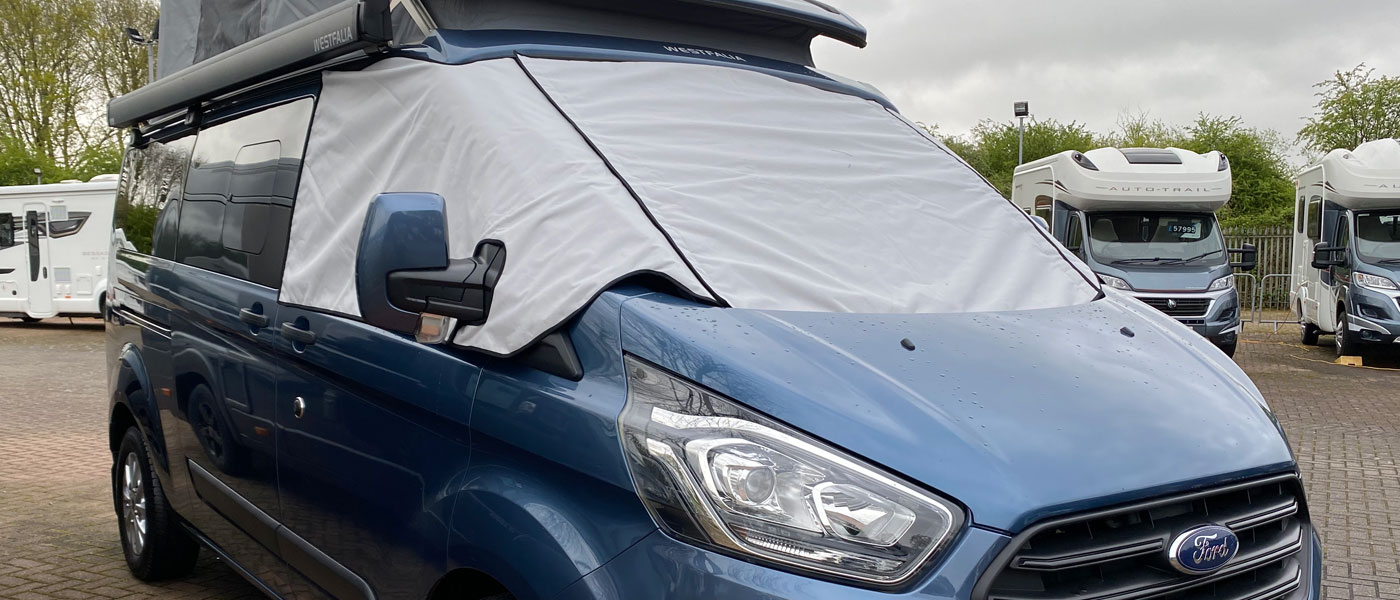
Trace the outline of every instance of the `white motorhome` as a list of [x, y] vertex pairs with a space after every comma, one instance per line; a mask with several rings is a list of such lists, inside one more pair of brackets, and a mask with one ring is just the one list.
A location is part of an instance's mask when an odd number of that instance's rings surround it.
[[15, 318], [31, 321], [57, 316], [99, 316], [104, 307], [111, 228], [118, 175], [100, 175], [85, 183], [76, 181], [53, 184], [0, 187], [0, 317]]
[[[1183, 323], [1207, 338], [1228, 355], [1233, 356], [1241, 326], [1239, 298], [1234, 285], [1233, 268], [1254, 269], [1254, 247], [1247, 245], [1242, 250], [1228, 250], [1214, 213], [1229, 201], [1232, 188], [1231, 171], [1227, 158], [1217, 151], [1202, 154], [1175, 148], [1102, 148], [1086, 152], [1068, 151], [1020, 166], [1014, 172], [1012, 201], [1020, 208], [1043, 221], [1052, 235], [1093, 269], [1107, 286], [1122, 290]], [[1241, 262], [1230, 262], [1231, 253], [1243, 254]]]
[[1400, 140], [1386, 139], [1365, 143], [1352, 150], [1336, 149], [1298, 175], [1294, 234], [1292, 308], [1299, 317], [1302, 342], [1316, 345], [1320, 334], [1333, 334], [1338, 355], [1356, 355], [1362, 344], [1400, 344], [1400, 232]]

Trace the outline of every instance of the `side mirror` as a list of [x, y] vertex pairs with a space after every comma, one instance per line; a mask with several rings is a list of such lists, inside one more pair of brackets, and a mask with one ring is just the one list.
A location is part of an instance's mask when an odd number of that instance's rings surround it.
[[1049, 231], [1049, 224], [1044, 218], [1037, 215], [1030, 215], [1031, 220], [1039, 227], [1043, 230]]
[[1229, 254], [1239, 254], [1239, 260], [1231, 262], [1230, 267], [1245, 271], [1252, 271], [1256, 269], [1257, 265], [1257, 249], [1254, 244], [1244, 243], [1240, 249], [1233, 249], [1229, 250]]
[[1320, 244], [1315, 247], [1311, 267], [1319, 269], [1327, 269], [1331, 267], [1342, 266], [1346, 264], [1345, 248], [1334, 246], [1328, 246]]
[[492, 294], [505, 263], [505, 247], [497, 242], [481, 242], [472, 258], [452, 260], [448, 258], [448, 241], [444, 200], [438, 194], [381, 194], [371, 202], [362, 230], [356, 266], [357, 295], [362, 316], [367, 323], [392, 331], [414, 334], [424, 343], [443, 343], [449, 339], [458, 324], [479, 324], [485, 321], [489, 313]]

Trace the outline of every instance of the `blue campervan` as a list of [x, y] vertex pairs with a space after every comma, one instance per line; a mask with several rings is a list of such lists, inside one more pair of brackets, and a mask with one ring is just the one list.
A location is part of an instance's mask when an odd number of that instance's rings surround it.
[[[1241, 370], [1202, 338], [1112, 287], [874, 89], [815, 69], [809, 43], [820, 35], [862, 47], [867, 32], [841, 11], [811, 0], [439, 0], [347, 0], [228, 49], [197, 48], [189, 65], [109, 104], [109, 123], [130, 133], [118, 194], [107, 310], [113, 499], [128, 567], [147, 582], [187, 575], [201, 552], [220, 557], [266, 595], [284, 598], [624, 599], [941, 598], [962, 600], [1318, 599], [1322, 557], [1293, 455], [1265, 400]], [[237, 39], [231, 21], [190, 24], [190, 30], [231, 30], [201, 41]]]

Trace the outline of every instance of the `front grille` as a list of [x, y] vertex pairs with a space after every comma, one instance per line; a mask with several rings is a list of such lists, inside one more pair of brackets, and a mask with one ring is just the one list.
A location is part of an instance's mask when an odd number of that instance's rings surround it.
[[[1311, 567], [1311, 531], [1298, 478], [1290, 475], [1052, 521], [1038, 525], [1017, 536], [979, 582], [972, 600], [1140, 600], [1145, 599], [1188, 600], [1295, 600], [1307, 597]], [[1197, 526], [1211, 523], [1229, 527], [1240, 539], [1239, 553], [1222, 569], [1209, 575], [1185, 575], [1169, 565], [1168, 550], [1175, 536]]]
[[[1175, 317], [1199, 317], [1205, 315], [1212, 300], [1208, 298], [1166, 298], [1148, 297], [1139, 299], [1156, 309], [1168, 315]], [[1175, 306], [1171, 306], [1174, 301]]]

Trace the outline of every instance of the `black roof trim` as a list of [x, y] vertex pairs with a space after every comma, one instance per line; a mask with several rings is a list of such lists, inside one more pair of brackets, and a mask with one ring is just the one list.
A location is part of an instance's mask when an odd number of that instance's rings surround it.
[[[551, 0], [557, 2], [608, 10], [653, 16], [740, 30], [773, 29], [796, 26], [805, 29], [812, 35], [822, 35], [861, 48], [866, 47], [868, 33], [865, 27], [849, 15], [819, 0]], [[744, 15], [750, 17], [750, 23], [745, 23]]]
[[1128, 163], [1137, 165], [1148, 164], [1178, 165], [1182, 164], [1181, 158], [1176, 153], [1166, 149], [1146, 148], [1129, 148], [1120, 150]]
[[387, 44], [392, 36], [388, 0], [347, 0], [294, 24], [184, 69], [130, 93], [108, 102], [108, 124], [113, 127], [129, 127], [144, 120], [183, 109], [261, 80], [292, 72], [297, 69]]

